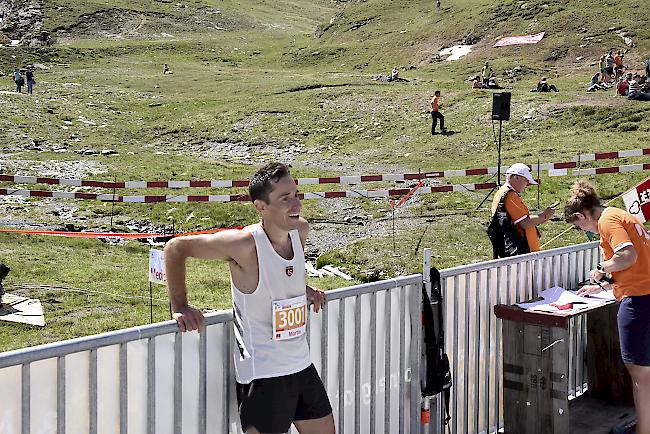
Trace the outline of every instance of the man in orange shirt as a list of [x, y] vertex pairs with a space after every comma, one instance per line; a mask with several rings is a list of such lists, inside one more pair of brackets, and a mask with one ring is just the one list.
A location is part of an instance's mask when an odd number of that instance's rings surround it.
[[[505, 240], [506, 252], [497, 252], [495, 242], [504, 242], [504, 240], [491, 240], [495, 249], [495, 257], [506, 257], [531, 252], [536, 252], [540, 250], [539, 233], [537, 227], [551, 218], [555, 212], [555, 207], [548, 207], [538, 215], [532, 215], [520, 196], [528, 186], [537, 184], [532, 175], [528, 166], [522, 163], [516, 163], [509, 167], [506, 172], [507, 181], [496, 193], [493, 200], [491, 212], [493, 221], [501, 205], [507, 215], [507, 221], [501, 224], [514, 225], [519, 236], [526, 241], [517, 247], [517, 240]], [[517, 233], [511, 235], [517, 238]], [[515, 247], [508, 248], [509, 244]]]
[[437, 120], [440, 119], [440, 126], [441, 132], [447, 131], [444, 125], [444, 116], [439, 112], [440, 105], [439, 100], [440, 94], [441, 94], [439, 90], [436, 90], [432, 99], [431, 104], [431, 111], [432, 121], [431, 134], [434, 135], [439, 134], [435, 130], [437, 124]]
[[623, 74], [624, 69], [623, 61], [624, 53], [623, 53], [619, 50], [615, 56], [614, 55], [615, 71], [615, 79], [618, 80]]
[[[615, 296], [620, 302], [617, 318], [622, 359], [633, 380], [633, 392], [637, 419], [636, 434], [650, 434], [650, 363], [650, 236], [647, 231], [634, 216], [623, 210], [602, 205], [593, 185], [584, 180], [578, 180], [572, 188], [571, 195], [566, 204], [564, 214], [567, 222], [584, 231], [598, 232], [601, 237], [600, 244], [603, 260], [590, 274], [591, 285], [583, 286], [577, 295], [587, 296], [611, 288]], [[602, 278], [611, 273], [613, 284], [605, 283]]]

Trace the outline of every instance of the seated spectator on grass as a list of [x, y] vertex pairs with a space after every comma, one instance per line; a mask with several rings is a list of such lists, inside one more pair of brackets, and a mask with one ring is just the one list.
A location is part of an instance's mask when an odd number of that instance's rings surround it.
[[629, 84], [628, 99], [642, 101], [650, 101], [650, 93], [644, 92], [642, 91], [641, 86], [639, 82], [641, 78], [639, 74], [635, 74], [631, 80], [629, 80]]
[[486, 87], [490, 89], [508, 89], [512, 87], [504, 87], [500, 86], [497, 82], [496, 74], [492, 73], [490, 77], [488, 78], [488, 82]]
[[472, 88], [476, 89], [480, 89], [483, 88], [483, 84], [481, 79], [480, 76], [475, 76], [472, 80]]
[[541, 78], [537, 85], [536, 91], [539, 92], [549, 92], [553, 91], [554, 92], [558, 92], [558, 90], [555, 85], [549, 85], [546, 80], [547, 80], [546, 77], [541, 77]]
[[588, 86], [587, 91], [588, 92], [592, 92], [598, 90], [606, 90], [610, 87], [605, 84], [606, 83], [601, 83], [600, 80], [600, 73], [596, 73], [592, 78]]
[[627, 96], [628, 95], [629, 87], [629, 81], [632, 77], [632, 74], [628, 74], [618, 82], [617, 87], [617, 95], [623, 96]]
[[650, 92], [650, 81], [648, 80], [648, 76], [646, 75], [647, 76], [642, 76], [636, 81], [639, 83], [642, 92]]
[[382, 81], [391, 82], [395, 81], [396, 83], [397, 81], [404, 82], [408, 82], [410, 81], [399, 76], [399, 71], [395, 65], [392, 70], [390, 74], [391, 75], [383, 76], [378, 76], [378, 78], [373, 78]]

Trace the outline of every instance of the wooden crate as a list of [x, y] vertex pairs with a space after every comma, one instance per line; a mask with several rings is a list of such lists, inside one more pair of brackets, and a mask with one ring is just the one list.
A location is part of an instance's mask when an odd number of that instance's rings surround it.
[[[620, 358], [616, 320], [617, 305], [611, 304], [577, 314], [565, 315], [527, 312], [516, 306], [496, 305], [495, 315], [502, 319], [504, 422], [505, 432], [513, 434], [550, 434], [583, 433], [587, 434], [608, 433], [611, 428], [627, 421], [635, 414], [630, 402], [632, 395], [629, 377]], [[588, 343], [587, 360], [589, 389], [587, 393], [569, 402], [569, 329], [570, 319], [583, 314], [588, 325]]]

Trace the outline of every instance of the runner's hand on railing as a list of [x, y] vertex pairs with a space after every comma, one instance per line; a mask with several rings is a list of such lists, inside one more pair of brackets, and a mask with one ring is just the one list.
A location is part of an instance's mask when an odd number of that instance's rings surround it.
[[185, 306], [181, 308], [175, 309], [171, 316], [177, 321], [180, 330], [183, 332], [196, 330], [201, 332], [204, 326], [204, 317], [201, 311], [190, 306]]
[[313, 303], [313, 312], [318, 313], [325, 303], [326, 297], [324, 292], [320, 290], [312, 288], [307, 285], [306, 288], [306, 293], [307, 299]]

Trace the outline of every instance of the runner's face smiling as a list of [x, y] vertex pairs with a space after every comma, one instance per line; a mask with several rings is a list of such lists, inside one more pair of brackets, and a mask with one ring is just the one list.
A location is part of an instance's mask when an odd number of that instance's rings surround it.
[[301, 202], [297, 195], [298, 190], [294, 180], [291, 176], [285, 176], [273, 184], [273, 189], [269, 195], [269, 203], [264, 206], [263, 216], [265, 222], [274, 224], [288, 230], [296, 229], [298, 227], [301, 207]]

